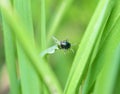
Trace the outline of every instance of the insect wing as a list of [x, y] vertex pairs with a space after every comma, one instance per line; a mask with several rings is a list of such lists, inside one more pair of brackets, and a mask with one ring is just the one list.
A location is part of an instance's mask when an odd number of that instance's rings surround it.
[[60, 41], [56, 38], [54, 36], [52, 37], [56, 44], [60, 45]]

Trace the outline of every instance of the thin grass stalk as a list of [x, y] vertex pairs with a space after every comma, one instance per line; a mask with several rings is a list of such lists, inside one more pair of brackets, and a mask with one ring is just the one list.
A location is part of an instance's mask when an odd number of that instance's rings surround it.
[[2, 15], [3, 30], [4, 34], [4, 42], [5, 48], [6, 62], [7, 69], [9, 77], [10, 85], [10, 93], [13, 94], [20, 94], [20, 88], [19, 79], [17, 75], [16, 59], [16, 53], [15, 48], [16, 50], [14, 38], [13, 35], [13, 33], [12, 33], [10, 28], [6, 22], [5, 17], [4, 19], [4, 15]]
[[50, 40], [53, 35], [56, 31], [65, 13], [70, 6], [73, 0], [63, 0], [58, 10], [52, 20], [48, 29], [48, 32], [47, 41], [50, 42]]
[[41, 0], [41, 48], [43, 51], [46, 47], [46, 21], [45, 8], [45, 0]]
[[[45, 49], [47, 45], [46, 41], [47, 43], [46, 39], [47, 41], [46, 34], [46, 17], [45, 4], [45, 0], [41, 0], [41, 32], [40, 33], [41, 37], [40, 35], [41, 39], [41, 46], [40, 44], [41, 50], [45, 50]], [[44, 82], [42, 85], [43, 91], [42, 89], [43, 93], [44, 94], [49, 94], [49, 93], [45, 85], [44, 86]]]
[[[41, 0], [41, 29], [40, 36], [37, 37], [41, 37], [41, 44], [38, 46], [42, 49], [39, 50], [42, 50], [40, 51], [45, 50], [46, 46], [47, 46], [46, 43], [47, 42], [46, 39], [47, 41], [46, 34], [46, 13], [45, 9], [46, 11], [45, 6], [45, 0]], [[48, 90], [45, 85], [43, 81], [42, 84], [42, 93], [45, 94], [49, 94]]]
[[[21, 46], [19, 43], [20, 42], [17, 42], [18, 54], [19, 64], [20, 70], [21, 86], [22, 90], [22, 94], [31, 94], [35, 93], [36, 94], [40, 94], [40, 89], [39, 89], [40, 87], [39, 82], [40, 84], [39, 79], [39, 78], [37, 74], [32, 66], [30, 62], [31, 62], [28, 58], [24, 52], [24, 48], [23, 50]], [[24, 24], [27, 28], [29, 30], [28, 35], [31, 38], [32, 42], [31, 40], [31, 45], [34, 45], [34, 38], [33, 25], [32, 20], [31, 7], [31, 3], [30, 5], [31, 1], [29, 0], [26, 1], [22, 0], [14, 0], [14, 5], [16, 10], [19, 14], [19, 15], [24, 22]], [[23, 30], [22, 32], [24, 32]], [[34, 78], [34, 82], [33, 80]]]
[[[54, 73], [48, 64], [47, 63], [46, 64], [44, 60], [40, 58], [36, 51], [36, 49], [34, 45], [31, 45], [31, 39], [28, 35], [27, 37], [27, 32], [22, 32], [24, 31], [28, 31], [25, 27], [21, 21], [18, 17], [15, 11], [13, 11], [11, 6], [10, 6], [8, 2], [6, 3], [3, 2], [7, 0], [4, 0], [0, 2], [0, 7], [2, 10], [2, 11], [6, 17], [7, 22], [11, 27], [13, 30], [13, 32], [16, 37], [24, 50], [26, 54], [30, 60], [32, 62], [30, 62], [33, 66], [36, 71], [43, 80], [44, 82], [51, 94], [62, 94], [62, 90], [60, 85]], [[18, 25], [21, 24], [21, 27]], [[13, 24], [10, 24], [11, 23]]]

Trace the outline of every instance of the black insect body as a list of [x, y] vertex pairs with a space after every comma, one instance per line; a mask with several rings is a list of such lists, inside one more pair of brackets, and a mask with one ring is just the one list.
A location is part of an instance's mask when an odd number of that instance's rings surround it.
[[54, 36], [52, 37], [56, 44], [56, 45], [53, 46], [40, 53], [41, 58], [42, 57], [46, 55], [47, 54], [51, 54], [55, 53], [55, 51], [59, 49], [63, 49], [65, 54], [65, 50], [69, 50], [69, 49], [74, 53], [73, 49], [70, 47], [72, 46], [71, 43], [66, 40], [60, 41], [56, 38]]
[[59, 45], [58, 46], [59, 49], [65, 49], [66, 50], [70, 48], [71, 46], [71, 45], [66, 39], [65, 41], [61, 41]]
[[53, 36], [53, 40], [56, 42], [58, 49], [68, 50], [69, 49], [74, 53], [73, 49], [71, 47], [71, 43], [66, 40], [62, 41], [60, 41], [54, 37]]

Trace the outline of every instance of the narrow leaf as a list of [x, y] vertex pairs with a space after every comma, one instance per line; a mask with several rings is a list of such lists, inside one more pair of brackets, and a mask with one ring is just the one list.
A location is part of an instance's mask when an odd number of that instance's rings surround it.
[[89, 63], [89, 59], [91, 55], [95, 44], [97, 39], [101, 34], [103, 31], [103, 29], [111, 12], [113, 5], [114, 1], [110, 0], [101, 0], [99, 3], [99, 4], [91, 20], [87, 29], [83, 38], [79, 47], [75, 58], [70, 73], [66, 86], [64, 93], [65, 94], [71, 94], [75, 93], [75, 92], [78, 88], [80, 84], [83, 77], [83, 75], [87, 68], [86, 66], [88, 66], [90, 62]]
[[13, 33], [12, 33], [10, 28], [6, 22], [4, 18], [4, 15], [2, 15], [3, 28], [4, 36], [4, 40], [5, 50], [6, 60], [6, 64], [8, 72], [10, 83], [10, 90], [11, 94], [20, 94], [20, 89], [18, 81], [19, 77], [18, 79], [17, 74], [16, 59], [16, 55], [15, 51], [16, 47], [15, 48], [15, 43], [13, 35]]
[[47, 87], [51, 93], [52, 94], [62, 94], [62, 90], [60, 85], [54, 73], [48, 64], [41, 58], [39, 56], [36, 51], [35, 45], [31, 45], [31, 38], [28, 36], [26, 35], [29, 34], [25, 31], [28, 31], [26, 27], [25, 29], [25, 27], [21, 21], [18, 17], [15, 11], [13, 11], [12, 7], [10, 5], [7, 1], [8, 0], [4, 0], [0, 1], [0, 7], [2, 10], [2, 11], [6, 18], [7, 23], [12, 27], [14, 35], [15, 35], [25, 52], [28, 57], [29, 58], [31, 62], [30, 62], [33, 66], [36, 71], [43, 80]]

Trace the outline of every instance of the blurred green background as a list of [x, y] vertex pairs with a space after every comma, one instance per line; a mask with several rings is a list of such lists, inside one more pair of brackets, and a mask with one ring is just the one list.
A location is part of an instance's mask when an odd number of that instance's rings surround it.
[[[64, 51], [60, 50], [59, 50], [52, 55], [48, 55], [47, 58], [49, 62], [54, 70], [58, 78], [61, 83], [63, 88], [64, 88], [65, 83], [67, 79], [68, 73], [72, 63], [74, 56], [79, 44], [83, 34], [91, 18], [96, 6], [97, 6], [98, 0], [75, 0], [71, 3], [73, 4], [68, 8], [61, 21], [54, 36], [58, 39], [61, 40], [66, 40], [66, 39], [72, 43], [72, 48], [74, 51], [74, 53], [73, 53], [70, 51], [65, 51], [65, 53], [64, 55]], [[58, 9], [60, 5], [63, 0], [46, 0], [46, 23], [47, 27], [49, 27], [51, 23], [51, 21], [54, 17], [54, 15]], [[35, 35], [37, 35], [37, 29], [40, 28], [38, 24], [38, 19], [40, 22], [40, 12], [37, 11], [40, 11], [40, 0], [31, 0], [32, 4], [33, 21], [34, 25]], [[2, 72], [3, 66], [5, 63], [4, 45], [3, 34], [2, 28], [2, 24], [1, 15], [0, 16], [0, 75], [0, 84], [3, 80], [1, 78], [3, 78], [3, 74]], [[0, 85], [1, 89], [3, 85], [1, 83]], [[54, 40], [51, 45], [54, 44]], [[61, 61], [62, 59], [62, 63]]]

